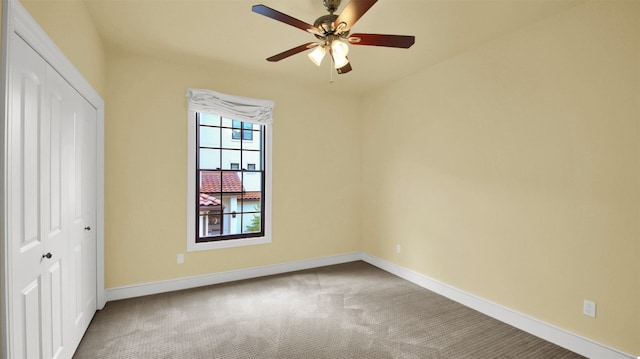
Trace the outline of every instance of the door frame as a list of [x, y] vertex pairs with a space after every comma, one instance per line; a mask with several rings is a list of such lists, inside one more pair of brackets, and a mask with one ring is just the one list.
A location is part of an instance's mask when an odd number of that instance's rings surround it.
[[2, 0], [2, 48], [0, 76], [0, 111], [2, 115], [2, 122], [0, 126], [0, 136], [2, 140], [0, 148], [0, 185], [2, 192], [0, 199], [0, 256], [1, 260], [0, 275], [0, 358], [8, 358], [11, 352], [9, 336], [9, 315], [11, 308], [11, 272], [12, 260], [8, 254], [11, 250], [8, 235], [8, 204], [7, 200], [8, 186], [8, 169], [7, 162], [9, 150], [7, 143], [7, 130], [9, 107], [9, 83], [8, 79], [9, 69], [8, 55], [12, 47], [12, 33], [17, 34], [37, 52], [95, 108], [97, 113], [96, 130], [97, 143], [96, 147], [96, 266], [96, 307], [101, 310], [106, 302], [104, 275], [104, 101], [91, 85], [73, 65], [20, 3], [19, 0]]

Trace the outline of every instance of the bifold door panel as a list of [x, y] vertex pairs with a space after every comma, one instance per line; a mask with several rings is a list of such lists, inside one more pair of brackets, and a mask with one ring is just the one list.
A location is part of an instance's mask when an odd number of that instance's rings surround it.
[[71, 358], [96, 309], [96, 232], [84, 229], [95, 227], [96, 205], [96, 110], [71, 85], [19, 36], [14, 33], [11, 42], [9, 65], [8, 180], [9, 271], [10, 282], [8, 289], [10, 311], [9, 330], [10, 358]]

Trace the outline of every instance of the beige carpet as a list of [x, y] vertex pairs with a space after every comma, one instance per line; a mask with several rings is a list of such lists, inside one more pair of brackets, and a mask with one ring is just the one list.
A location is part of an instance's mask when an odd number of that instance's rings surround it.
[[299, 272], [132, 299], [110, 302], [95, 317], [73, 358], [221, 358], [435, 358], [582, 358], [576, 354], [502, 323], [363, 262], [356, 262]]

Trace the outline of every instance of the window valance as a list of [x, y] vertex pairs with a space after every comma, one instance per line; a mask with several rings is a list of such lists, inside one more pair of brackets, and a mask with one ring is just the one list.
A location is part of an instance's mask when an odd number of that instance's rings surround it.
[[231, 119], [260, 124], [273, 124], [272, 113], [274, 105], [274, 101], [268, 100], [256, 99], [219, 93], [214, 91], [202, 89], [194, 89], [190, 88], [187, 92], [189, 111], [219, 115]]

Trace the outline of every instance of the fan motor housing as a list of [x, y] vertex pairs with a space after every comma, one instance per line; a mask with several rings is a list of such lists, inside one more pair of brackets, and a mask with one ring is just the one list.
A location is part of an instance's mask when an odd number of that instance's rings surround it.
[[318, 18], [314, 23], [314, 27], [315, 27], [321, 31], [324, 35], [331, 34], [335, 31], [334, 25], [333, 25], [335, 20], [337, 19], [338, 15], [334, 15], [333, 14], [329, 15], [325, 15]]
[[[314, 34], [319, 39], [323, 39], [327, 36], [332, 35], [336, 35], [336, 28], [334, 25], [335, 21], [338, 17], [338, 15], [331, 14], [322, 16], [315, 20], [314, 27], [321, 31], [321, 34]], [[347, 37], [350, 31], [343, 31], [338, 33], [340, 37]]]

